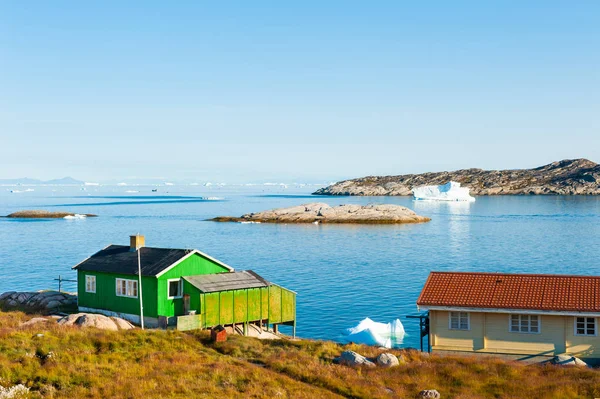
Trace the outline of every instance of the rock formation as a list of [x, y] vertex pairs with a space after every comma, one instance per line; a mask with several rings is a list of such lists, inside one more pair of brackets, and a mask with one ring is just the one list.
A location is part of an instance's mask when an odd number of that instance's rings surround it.
[[341, 353], [339, 358], [334, 359], [335, 362], [339, 364], [346, 365], [352, 367], [362, 366], [369, 367], [375, 367], [376, 365], [365, 357], [353, 351], [345, 351]]
[[400, 363], [398, 357], [390, 353], [382, 353], [377, 356], [377, 357], [375, 361], [377, 365], [381, 366], [382, 367], [394, 367], [399, 366]]
[[332, 207], [325, 203], [311, 203], [292, 207], [276, 209], [255, 213], [246, 214], [239, 217], [218, 217], [211, 220], [222, 222], [229, 221], [247, 223], [257, 222], [268, 223], [342, 223], [375, 224], [419, 223], [429, 221], [429, 218], [417, 215], [414, 211], [402, 206], [386, 204], [372, 205], [341, 205]]
[[[41, 210], [23, 210], [25, 211], [20, 211], [12, 213], [6, 216], [8, 218], [64, 218], [67, 216], [74, 216], [79, 214], [69, 212], [65, 212], [57, 211], [57, 212]], [[90, 217], [97, 217], [97, 215], [91, 214], [82, 214], [83, 216]]]
[[18, 308], [30, 311], [49, 311], [74, 309], [77, 305], [77, 296], [69, 293], [53, 291], [25, 292], [12, 292], [6, 292], [0, 295], [0, 305], [9, 308]]
[[94, 327], [100, 329], [116, 331], [133, 329], [134, 327], [129, 321], [116, 317], [108, 317], [100, 314], [76, 313], [64, 317], [58, 321], [58, 324], [68, 326], [72, 325], [82, 327]]
[[343, 181], [318, 190], [313, 194], [317, 195], [406, 196], [412, 195], [411, 190], [415, 187], [426, 185], [441, 185], [452, 181], [459, 182], [464, 187], [469, 187], [471, 195], [600, 195], [600, 165], [585, 159], [575, 159], [556, 162], [533, 169], [491, 171], [479, 169], [467, 169], [450, 172], [444, 172], [402, 175], [394, 176], [371, 176]]

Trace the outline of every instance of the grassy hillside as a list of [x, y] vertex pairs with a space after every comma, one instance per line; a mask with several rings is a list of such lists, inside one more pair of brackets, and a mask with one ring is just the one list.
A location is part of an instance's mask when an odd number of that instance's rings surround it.
[[393, 351], [405, 358], [405, 363], [395, 368], [354, 369], [331, 362], [342, 350], [351, 349], [367, 356], [377, 356], [379, 349], [352, 345], [342, 346], [329, 342], [307, 341], [264, 341], [243, 337], [231, 337], [226, 343], [210, 344], [206, 332], [143, 331], [137, 330], [115, 332], [59, 326], [54, 322], [24, 327], [18, 325], [32, 317], [19, 312], [0, 313], [0, 385], [9, 386], [23, 384], [30, 388], [30, 398], [226, 398], [230, 397], [243, 398], [413, 398], [421, 389], [436, 389], [446, 398], [587, 398], [600, 397], [600, 371], [588, 369], [561, 368], [556, 366], [527, 366], [489, 358], [423, 356], [417, 351]]

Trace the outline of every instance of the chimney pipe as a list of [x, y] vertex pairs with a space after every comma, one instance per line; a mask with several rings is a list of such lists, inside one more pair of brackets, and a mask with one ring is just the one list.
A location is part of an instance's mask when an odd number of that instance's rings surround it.
[[142, 235], [137, 234], [135, 235], [131, 235], [130, 238], [130, 251], [134, 252], [138, 250], [139, 248], [144, 247], [145, 243], [145, 237]]

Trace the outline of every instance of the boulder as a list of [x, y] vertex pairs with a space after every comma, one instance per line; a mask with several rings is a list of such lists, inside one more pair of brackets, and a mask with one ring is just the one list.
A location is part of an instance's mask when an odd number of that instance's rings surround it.
[[100, 329], [117, 331], [118, 327], [113, 320], [108, 317], [103, 315], [93, 314], [84, 314], [75, 321], [75, 324], [81, 327], [94, 327]]
[[11, 296], [17, 292], [14, 291], [7, 291], [9, 292], [5, 292], [1, 294], [0, 295], [0, 301], [2, 301], [9, 298]]
[[418, 397], [419, 398], [437, 399], [441, 398], [440, 393], [436, 390], [423, 390], [419, 392]]
[[48, 309], [54, 309], [59, 307], [63, 304], [59, 301], [57, 300], [53, 300], [49, 302], [48, 302], [45, 307]]
[[365, 357], [353, 351], [345, 351], [341, 353], [340, 358], [336, 358], [337, 363], [353, 367], [359, 366], [374, 367], [376, 365]]
[[398, 357], [390, 353], [381, 353], [376, 359], [376, 364], [383, 367], [394, 367], [399, 366], [400, 363]]
[[69, 325], [73, 325], [77, 320], [77, 319], [83, 315], [83, 313], [78, 313], [74, 314], [71, 314], [62, 318], [58, 320], [58, 324], [60, 325], [64, 325], [68, 326]]
[[43, 291], [39, 292], [7, 292], [0, 295], [0, 304], [12, 307], [22, 307], [26, 309], [28, 308], [35, 311], [46, 310], [54, 310], [61, 306], [67, 306], [71, 307], [77, 304], [77, 296], [73, 294], [54, 291]]
[[108, 317], [100, 314], [80, 313], [76, 313], [64, 317], [57, 321], [59, 325], [69, 326], [72, 325], [80, 327], [92, 327], [100, 329], [116, 331], [120, 329], [125, 330], [135, 328], [132, 324], [122, 318], [114, 317]]
[[573, 366], [588, 367], [587, 363], [576, 357], [568, 355], [556, 355], [551, 361], [551, 363], [558, 365], [565, 366]]
[[128, 321], [124, 319], [116, 317], [111, 317], [111, 319], [117, 326], [120, 330], [127, 330], [135, 328], [133, 324], [132, 324]]

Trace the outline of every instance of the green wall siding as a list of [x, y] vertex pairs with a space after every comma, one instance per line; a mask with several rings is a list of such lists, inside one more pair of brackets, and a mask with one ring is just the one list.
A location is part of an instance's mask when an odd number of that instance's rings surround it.
[[296, 294], [279, 286], [271, 285], [270, 287], [246, 289], [200, 294], [200, 307], [196, 309], [202, 316], [203, 327], [211, 327], [222, 324], [242, 323], [268, 319], [269, 323], [287, 323], [295, 321]]
[[[267, 287], [225, 291], [205, 294], [183, 279], [183, 294], [190, 294], [190, 310], [195, 310], [201, 317], [203, 327], [210, 327], [220, 324], [242, 323], [250, 321], [267, 320], [271, 323], [287, 323], [295, 320], [296, 306], [296, 293], [276, 285]], [[144, 305], [144, 316], [155, 317], [163, 316], [170, 317], [183, 315], [183, 298], [168, 299], [168, 280], [189, 276], [228, 272], [229, 270], [198, 254], [194, 254], [183, 261], [159, 277], [143, 277], [142, 281]], [[139, 315], [139, 298], [116, 297], [116, 278], [137, 279], [134, 275], [78, 271], [78, 284], [79, 306]], [[85, 292], [85, 275], [96, 275], [96, 294]]]
[[158, 315], [169, 317], [183, 315], [183, 298], [168, 299], [168, 279], [176, 279], [185, 276], [201, 275], [228, 272], [228, 269], [198, 254], [194, 254], [181, 262], [158, 278], [158, 286], [157, 297]]
[[[137, 280], [137, 276], [131, 275], [109, 273], [91, 272], [79, 272], [78, 273], [78, 306], [108, 310], [114, 312], [138, 315], [140, 314], [139, 298], [135, 298], [121, 297], [116, 295], [116, 279], [120, 278], [132, 280]], [[156, 279], [152, 277], [142, 277], [142, 293], [145, 317], [158, 317], [157, 310], [156, 292], [157, 286]], [[90, 275], [96, 276], [96, 293], [85, 293], [86, 286], [85, 276]]]

